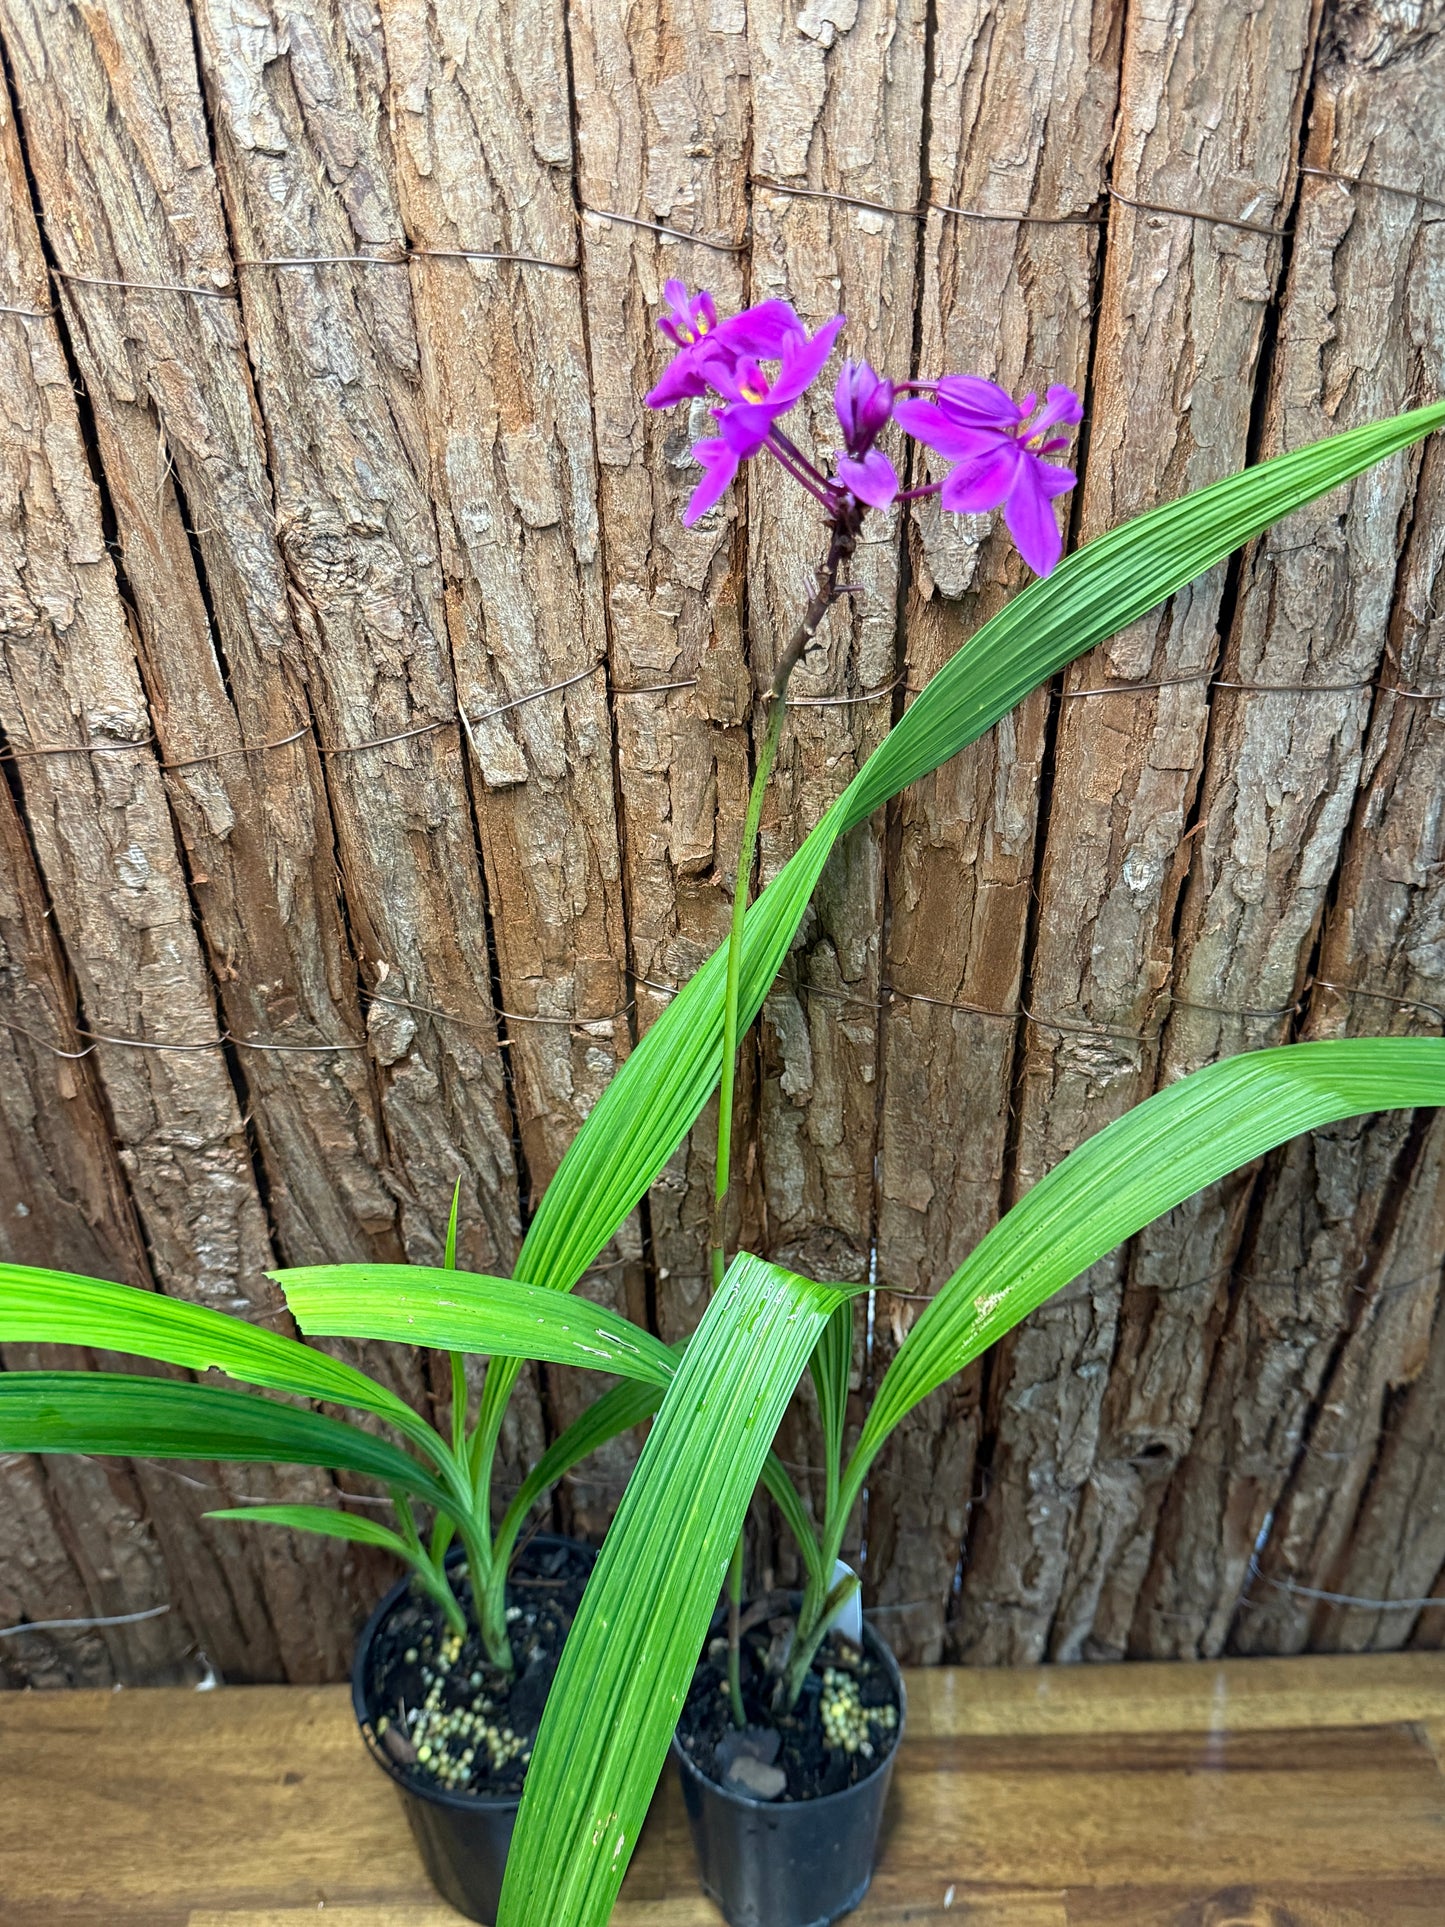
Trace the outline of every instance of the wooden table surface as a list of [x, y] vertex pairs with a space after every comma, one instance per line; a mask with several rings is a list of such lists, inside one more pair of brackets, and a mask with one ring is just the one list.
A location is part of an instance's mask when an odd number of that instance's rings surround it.
[[[911, 1673], [910, 1714], [873, 1891], [853, 1919], [862, 1927], [1317, 1927], [1445, 1926], [1445, 1653], [1355, 1658]], [[0, 1923], [25, 1927], [444, 1927], [460, 1918], [430, 1895], [394, 1792], [361, 1751], [344, 1689], [229, 1688], [211, 1692], [148, 1691], [0, 1694]], [[680, 1800], [669, 1772], [614, 1917], [615, 1927], [717, 1927], [718, 1916], [697, 1892]]]

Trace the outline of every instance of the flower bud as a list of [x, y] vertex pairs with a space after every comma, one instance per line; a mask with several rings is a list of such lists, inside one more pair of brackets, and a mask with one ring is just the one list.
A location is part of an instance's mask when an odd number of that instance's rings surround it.
[[866, 455], [889, 420], [893, 409], [894, 391], [892, 382], [879, 376], [866, 362], [844, 362], [835, 390], [835, 408], [848, 454], [856, 458]]

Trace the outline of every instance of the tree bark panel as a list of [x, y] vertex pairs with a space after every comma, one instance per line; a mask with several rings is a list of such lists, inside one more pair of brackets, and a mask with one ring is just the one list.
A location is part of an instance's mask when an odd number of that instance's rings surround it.
[[[1249, 685], [1324, 685], [1305, 694], [1219, 690], [1177, 945], [1176, 1008], [1165, 1035], [1161, 1076], [1171, 1078], [1244, 1045], [1286, 1041], [1288, 1016], [1228, 1020], [1209, 1007], [1282, 1011], [1300, 999], [1359, 804], [1372, 713], [1384, 724], [1396, 702], [1371, 686], [1396, 680], [1388, 628], [1413, 524], [1439, 522], [1439, 503], [1419, 493], [1419, 450], [1269, 530], [1245, 559], [1224, 676]], [[1372, 1220], [1376, 1258], [1383, 1260], [1401, 1179], [1406, 1120], [1392, 1117], [1324, 1131], [1272, 1161], [1251, 1212], [1258, 1229], [1212, 1370], [1201, 1426], [1223, 1409], [1247, 1459], [1239, 1481], [1185, 1461], [1172, 1491], [1133, 1633], [1133, 1648], [1164, 1656], [1219, 1649], [1231, 1620], [1244, 1540], [1261, 1530], [1294, 1465], [1309, 1392], [1360, 1304], [1340, 1301], [1342, 1274], [1368, 1285]], [[1437, 319], [1445, 260], [1433, 228], [1413, 221], [1407, 195], [1373, 193], [1305, 174], [1264, 422], [1266, 454], [1402, 408], [1445, 375], [1445, 339]], [[1323, 50], [1303, 164], [1350, 175], [1367, 172], [1431, 194], [1445, 193], [1445, 154], [1415, 133], [1445, 74], [1445, 45], [1399, 29], [1382, 42], [1358, 20], [1342, 22]], [[1135, 1264], [1156, 1277], [1220, 1272], [1234, 1259], [1235, 1213], [1203, 1201], [1142, 1236]], [[1278, 1339], [1279, 1367], [1292, 1352], [1300, 1368], [1299, 1391], [1288, 1394], [1262, 1370], [1249, 1392], [1229, 1383], [1251, 1326]], [[1321, 975], [1366, 988], [1393, 989], [1390, 950], [1374, 953], [1365, 925], [1352, 934], [1367, 947]], [[1198, 1579], [1185, 1616], [1155, 1622], [1155, 1607], [1182, 1614], [1177, 1574]], [[1388, 1004], [1349, 1019], [1365, 1031], [1393, 1026]], [[1341, 1026], [1309, 1008], [1303, 1033], [1329, 1036]], [[1349, 941], [1349, 897], [1338, 902], [1338, 942]], [[1441, 539], [1418, 525], [1413, 532], [1430, 548]], [[1220, 1456], [1206, 1436], [1201, 1455]]]
[[[843, 357], [867, 361], [884, 374], [908, 367], [912, 357], [918, 238], [916, 220], [829, 198], [850, 195], [891, 208], [914, 209], [920, 197], [925, 80], [923, 10], [916, 0], [867, 0], [818, 19], [768, 0], [748, 10], [753, 83], [753, 300], [788, 297], [811, 332], [842, 311], [849, 323], [815, 395], [787, 417], [786, 430], [808, 454], [835, 450], [839, 433], [832, 405], [833, 377]], [[769, 1250], [780, 1262], [821, 1278], [866, 1277], [871, 1243], [884, 875], [882, 837], [870, 824], [853, 832], [834, 853], [806, 916], [788, 973], [769, 998], [761, 1020], [760, 1163]], [[763, 822], [761, 873], [771, 878], [888, 730], [897, 673], [901, 513], [895, 509], [868, 534], [848, 573], [860, 592], [834, 606], [791, 682], [789, 717]], [[755, 464], [750, 480], [749, 624], [754, 675], [765, 683], [804, 609], [822, 549], [821, 521], [807, 495], [772, 465]]]
[[[1035, 834], [1048, 739], [1049, 695], [1038, 692], [980, 741], [901, 798], [890, 870], [877, 1211], [878, 1283], [872, 1374], [876, 1382], [920, 1310], [996, 1218], [1003, 1202], [1025, 944], [1034, 885]], [[1051, 8], [975, 5], [946, 8], [937, 25], [928, 100], [928, 199], [988, 216], [1037, 213], [1039, 223], [931, 212], [924, 223], [919, 369], [922, 378], [963, 370], [984, 374], [1018, 395], [1059, 381], [1087, 388], [1099, 236], [1088, 215], [1098, 201], [1113, 117], [1120, 22], [1116, 7], [1062, 0]], [[975, 1482], [982, 1372], [977, 1368], [910, 1416], [870, 1481], [870, 1548], [877, 1548], [875, 1595], [908, 1657], [936, 1661]], [[1003, 529], [979, 519], [942, 514], [934, 497], [913, 508], [905, 639], [906, 688], [918, 691], [1028, 577]]]
[[[751, 115], [744, 9], [687, 4], [618, 10], [606, 0], [586, 0], [569, 14], [586, 327], [594, 414], [623, 863], [636, 1027], [640, 1034], [725, 936], [747, 791], [751, 688], [743, 634], [745, 487], [724, 512], [687, 531], [681, 518], [699, 474], [688, 453], [699, 410], [650, 411], [644, 401], [673, 351], [656, 326], [668, 278], [711, 290], [722, 315], [747, 304], [747, 152]], [[716, 1113], [712, 1108], [651, 1190], [649, 1213], [659, 1327], [672, 1340], [694, 1327], [706, 1301], [699, 1263], [710, 1233]], [[755, 1210], [738, 1227], [738, 1243], [751, 1245]], [[746, 1101], [737, 1114], [739, 1138], [751, 1137]], [[692, 245], [679, 232], [722, 245]]]
[[[1280, 237], [1190, 218], [1194, 209], [1273, 229], [1288, 207], [1316, 24], [1314, 0], [1275, 0], [1254, 10], [1153, 0], [1128, 16], [1111, 172], [1112, 200], [1091, 392], [1090, 430], [1080, 518], [1083, 538], [1243, 465], [1248, 453], [1252, 396], [1269, 305], [1283, 258]], [[1158, 997], [1170, 979], [1173, 916], [1182, 879], [1180, 853], [1205, 756], [1209, 705], [1202, 681], [1218, 662], [1217, 626], [1226, 573], [1222, 566], [1065, 672], [1039, 887], [1038, 938], [1028, 965], [1031, 1008], [1049, 1020], [1026, 1027], [1012, 1193], [1018, 1196], [1074, 1146], [1154, 1086]], [[1118, 1327], [1120, 1259], [1096, 1265], [1069, 1307], [1054, 1307], [997, 1352], [990, 1368], [990, 1420], [998, 1426], [994, 1481], [965, 1574], [956, 1649], [967, 1660], [1025, 1662], [1043, 1657], [1070, 1566], [1069, 1535], [1094, 1458]], [[1115, 697], [1078, 694], [1117, 681], [1169, 684]], [[1127, 203], [1146, 201], [1181, 212], [1146, 212]]]

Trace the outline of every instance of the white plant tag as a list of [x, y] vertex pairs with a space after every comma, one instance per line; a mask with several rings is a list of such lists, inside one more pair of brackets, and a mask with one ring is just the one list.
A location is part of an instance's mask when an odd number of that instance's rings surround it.
[[[858, 1645], [862, 1643], [862, 1620], [861, 1587], [855, 1587], [847, 1599], [829, 1619], [826, 1630], [836, 1630], [845, 1638]], [[854, 1575], [853, 1570], [846, 1562], [839, 1560], [835, 1562], [831, 1583], [834, 1587], [842, 1580]]]

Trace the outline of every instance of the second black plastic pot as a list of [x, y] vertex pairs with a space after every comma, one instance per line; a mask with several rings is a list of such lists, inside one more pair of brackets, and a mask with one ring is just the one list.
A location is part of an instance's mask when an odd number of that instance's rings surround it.
[[828, 1927], [860, 1904], [871, 1881], [881, 1822], [906, 1713], [904, 1686], [896, 1660], [881, 1639], [865, 1624], [864, 1648], [886, 1668], [897, 1696], [899, 1716], [896, 1744], [876, 1770], [852, 1787], [814, 1799], [786, 1802], [757, 1800], [721, 1787], [702, 1773], [674, 1737], [673, 1744], [703, 1889], [732, 1927]]
[[[428, 1876], [441, 1897], [467, 1918], [494, 1927], [507, 1858], [521, 1796], [490, 1798], [447, 1791], [412, 1779], [390, 1754], [376, 1732], [369, 1703], [371, 1648], [384, 1623], [409, 1592], [410, 1578], [401, 1580], [384, 1597], [369, 1620], [358, 1643], [351, 1676], [353, 1709], [364, 1741], [373, 1759], [395, 1784]], [[596, 1558], [595, 1550], [558, 1535], [535, 1534], [513, 1564], [522, 1570], [538, 1555], [564, 1547]], [[454, 1548], [447, 1564], [456, 1564], [462, 1556], [460, 1547]]]

